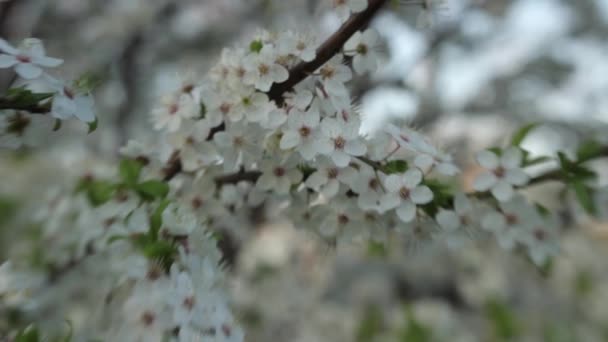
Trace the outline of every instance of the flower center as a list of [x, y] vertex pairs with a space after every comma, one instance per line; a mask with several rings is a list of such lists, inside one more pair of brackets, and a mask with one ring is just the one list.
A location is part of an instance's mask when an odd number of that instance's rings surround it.
[[308, 137], [310, 135], [311, 131], [311, 129], [310, 128], [306, 126], [302, 126], [299, 130], [299, 134], [303, 137]]
[[222, 103], [220, 107], [219, 108], [220, 112], [225, 115], [229, 113], [231, 108], [231, 105], [228, 103]]
[[344, 225], [348, 223], [349, 221], [349, 217], [344, 214], [339, 214], [338, 217], [338, 223], [342, 225]]
[[368, 53], [368, 49], [367, 45], [363, 44], [359, 44], [356, 49], [357, 53], [361, 55], [366, 55]]
[[328, 178], [331, 179], [335, 179], [338, 175], [338, 169], [334, 168], [329, 168], [327, 172], [328, 172]]
[[264, 64], [260, 64], [258, 67], [258, 72], [259, 70], [260, 75], [267, 75], [269, 73], [270, 69], [268, 65]]
[[517, 216], [517, 215], [509, 213], [505, 214], [506, 223], [509, 225], [513, 225], [517, 224], [519, 220]]
[[195, 302], [195, 298], [193, 296], [189, 296], [189, 297], [184, 298], [183, 305], [187, 310], [192, 310], [194, 306]]
[[373, 190], [376, 191], [379, 185], [379, 183], [377, 179], [375, 178], [371, 178], [368, 183], [368, 187]]
[[168, 111], [170, 115], [172, 115], [176, 114], [179, 109], [179, 106], [177, 104], [173, 103], [168, 107]]
[[535, 237], [538, 241], [542, 241], [546, 239], [547, 235], [545, 231], [541, 229], [537, 229], [534, 231], [534, 235]]
[[332, 78], [335, 74], [335, 69], [331, 67], [327, 66], [322, 68], [321, 67], [320, 74], [323, 79], [327, 79]]
[[73, 99], [74, 97], [74, 93], [70, 88], [66, 87], [64, 87], [63, 91], [65, 96], [69, 98], [69, 99]]
[[506, 170], [502, 167], [499, 167], [494, 170], [494, 172], [495, 176], [499, 178], [503, 178], [505, 175]]
[[16, 58], [20, 63], [31, 63], [31, 58], [29, 56], [25, 55], [17, 55]]
[[338, 137], [334, 139], [334, 145], [335, 149], [340, 150], [342, 150], [344, 147], [346, 143], [346, 140], [342, 137]]
[[242, 137], [236, 136], [238, 137], [234, 137], [233, 142], [234, 145], [236, 146], [240, 146], [244, 145], [244, 141], [243, 137]]
[[283, 177], [285, 175], [286, 171], [283, 167], [278, 167], [274, 169], [274, 175], [277, 177]]
[[402, 187], [401, 189], [400, 187], [399, 193], [400, 197], [405, 200], [410, 198], [410, 189], [406, 188], [407, 187]]
[[155, 315], [154, 313], [149, 311], [146, 311], [142, 314], [141, 319], [145, 326], [150, 326], [154, 323], [155, 319]]

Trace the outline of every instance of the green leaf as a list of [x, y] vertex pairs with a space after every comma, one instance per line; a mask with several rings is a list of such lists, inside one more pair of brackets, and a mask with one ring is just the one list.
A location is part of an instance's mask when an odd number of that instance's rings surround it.
[[91, 204], [96, 207], [101, 205], [105, 203], [111, 199], [116, 189], [116, 185], [107, 181], [102, 180], [90, 179], [84, 179], [77, 185], [76, 192], [85, 191], [88, 199]]
[[487, 301], [484, 310], [488, 318], [492, 323], [495, 336], [500, 339], [506, 341], [513, 340], [520, 335], [521, 331], [519, 324], [509, 307], [499, 299], [495, 298]]
[[55, 119], [55, 122], [52, 130], [54, 131], [58, 131], [61, 128], [62, 124], [62, 120], [58, 119]]
[[87, 123], [88, 127], [88, 134], [90, 134], [96, 130], [98, 126], [98, 118], [96, 117], [94, 121], [89, 123]]
[[30, 325], [21, 331], [19, 331], [15, 338], [14, 342], [39, 342], [40, 338], [38, 330], [36, 327]]
[[33, 106], [44, 100], [48, 99], [54, 96], [54, 93], [35, 93], [28, 89], [24, 87], [12, 88], [7, 91], [7, 95], [6, 100], [16, 107], [27, 106]]
[[582, 143], [577, 150], [576, 154], [577, 158], [577, 163], [583, 163], [598, 156], [602, 154], [603, 147], [600, 143], [595, 140], [589, 140]]
[[143, 167], [143, 165], [140, 161], [131, 159], [124, 159], [120, 162], [119, 169], [119, 173], [122, 180], [126, 185], [132, 186], [136, 184], [139, 179], [140, 174]]
[[384, 318], [379, 308], [375, 306], [370, 305], [365, 309], [364, 314], [359, 323], [356, 334], [356, 342], [372, 342], [382, 331], [384, 323]]
[[260, 40], [255, 40], [250, 43], [250, 51], [255, 53], [259, 53], [262, 50], [263, 46], [263, 42]]
[[427, 215], [434, 217], [438, 212], [440, 208], [450, 207], [452, 203], [453, 199], [453, 194], [452, 187], [448, 184], [443, 183], [438, 180], [434, 179], [424, 179], [422, 184], [427, 186], [433, 193], [433, 200], [429, 203], [421, 206]]
[[530, 159], [524, 159], [523, 165], [524, 167], [529, 166], [540, 164], [551, 160], [551, 158], [547, 156], [541, 156], [539, 157], [538, 157]]
[[169, 185], [163, 181], [157, 180], [149, 180], [135, 185], [134, 188], [143, 199], [149, 200], [153, 200], [157, 198], [165, 198], [169, 192]]
[[102, 83], [102, 78], [100, 74], [91, 72], [86, 72], [78, 78], [78, 79], [74, 81], [74, 86], [79, 90], [86, 93], [90, 92]]
[[529, 124], [524, 126], [514, 133], [511, 140], [511, 145], [514, 146], [520, 146], [523, 141], [532, 130], [539, 126], [539, 123], [531, 123]]
[[152, 215], [150, 219], [150, 235], [153, 240], [155, 240], [162, 225], [162, 214], [167, 207], [170, 203], [170, 201], [166, 199], [164, 199], [159, 205]]
[[205, 118], [207, 113], [207, 109], [205, 103], [201, 101], [199, 105], [200, 106], [200, 110], [199, 119], [203, 119]]
[[407, 161], [403, 160], [392, 160], [388, 162], [383, 166], [382, 171], [387, 174], [402, 173], [408, 170], [408, 165]]
[[388, 253], [386, 247], [384, 243], [372, 240], [370, 240], [367, 245], [367, 255], [371, 257], [375, 257], [384, 258], [386, 257]]
[[593, 215], [596, 213], [596, 209], [592, 194], [593, 193], [593, 189], [585, 184], [581, 181], [576, 180], [571, 183], [571, 187], [572, 187], [579, 202], [581, 206], [585, 211], [591, 215]]
[[411, 310], [407, 310], [407, 324], [400, 337], [400, 341], [405, 342], [430, 342], [432, 339], [432, 329], [422, 324], [416, 320]]
[[492, 152], [498, 156], [501, 156], [502, 154], [502, 149], [499, 147], [490, 147], [492, 148], [487, 148], [488, 151]]
[[167, 241], [161, 240], [157, 240], [155, 241], [151, 241], [143, 246], [142, 253], [148, 258], [160, 262], [163, 266], [165, 270], [168, 270], [173, 262], [178, 252], [177, 247], [172, 243]]

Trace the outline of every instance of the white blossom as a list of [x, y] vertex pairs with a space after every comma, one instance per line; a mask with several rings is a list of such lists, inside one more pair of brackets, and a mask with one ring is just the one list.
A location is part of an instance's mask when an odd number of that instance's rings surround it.
[[386, 177], [384, 182], [384, 186], [387, 192], [382, 198], [380, 202], [380, 207], [382, 211], [396, 208], [396, 213], [403, 222], [411, 222], [416, 216], [417, 205], [424, 204], [431, 202], [433, 198], [433, 192], [426, 186], [421, 184], [423, 177], [422, 172], [417, 169], [409, 169], [403, 174], [392, 174]]
[[488, 151], [482, 151], [477, 154], [477, 160], [479, 164], [487, 170], [481, 173], [475, 180], [474, 185], [474, 189], [478, 191], [486, 191], [491, 190], [492, 195], [500, 201], [507, 201], [513, 197], [514, 191], [513, 186], [522, 186], [528, 183], [529, 177], [521, 168], [523, 155], [520, 149], [516, 147], [510, 147], [504, 150], [499, 158], [494, 152]]
[[378, 66], [378, 58], [377, 54], [374, 50], [378, 42], [379, 38], [377, 32], [371, 28], [364, 31], [363, 33], [359, 31], [354, 34], [344, 45], [344, 51], [345, 55], [353, 57], [353, 68], [358, 74], [362, 74], [366, 72], [375, 72]]
[[45, 50], [41, 41], [37, 39], [31, 38], [25, 40], [21, 49], [17, 49], [4, 40], [0, 38], [0, 68], [6, 68], [13, 67], [18, 75], [25, 79], [35, 79], [42, 75], [44, 67], [56, 67], [62, 64], [63, 60], [46, 56]]

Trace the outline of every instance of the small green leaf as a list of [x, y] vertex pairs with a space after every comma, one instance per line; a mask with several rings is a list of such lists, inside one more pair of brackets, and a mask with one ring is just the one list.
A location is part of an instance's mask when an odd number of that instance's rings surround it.
[[62, 124], [62, 120], [58, 119], [55, 119], [55, 122], [52, 130], [54, 131], [58, 131], [61, 128]]
[[160, 262], [163, 266], [165, 270], [169, 269], [175, 258], [175, 256], [178, 252], [177, 247], [172, 243], [167, 241], [161, 240], [157, 240], [155, 241], [151, 241], [143, 246], [142, 253], [148, 258], [155, 261]]
[[407, 161], [403, 160], [392, 160], [388, 162], [383, 166], [382, 171], [387, 174], [403, 173], [403, 172], [407, 171], [408, 167], [408, 165]]
[[207, 113], [207, 109], [205, 103], [201, 101], [199, 105], [200, 109], [199, 119], [203, 119], [205, 118]]
[[98, 126], [98, 118], [96, 117], [94, 121], [89, 123], [87, 123], [88, 127], [88, 134], [90, 134], [96, 130]]
[[30, 325], [18, 333], [16, 337], [15, 338], [15, 342], [39, 342], [40, 338], [38, 330], [36, 327]]
[[119, 169], [119, 173], [122, 180], [126, 185], [132, 186], [136, 184], [139, 178], [143, 165], [140, 161], [131, 159], [124, 159], [120, 162]]
[[33, 106], [44, 100], [48, 99], [54, 96], [54, 93], [35, 93], [28, 89], [24, 87], [12, 88], [7, 91], [7, 100], [13, 105], [17, 107], [24, 106]]
[[259, 53], [262, 50], [263, 46], [263, 42], [260, 40], [255, 40], [250, 43], [250, 51], [255, 53]]
[[596, 209], [595, 204], [593, 200], [593, 189], [585, 184], [581, 181], [572, 181], [571, 185], [580, 204], [583, 209], [588, 213], [592, 215], [596, 214]]
[[153, 240], [155, 240], [162, 225], [162, 214], [167, 207], [170, 203], [170, 201], [166, 199], [164, 199], [159, 205], [152, 215], [150, 219], [150, 235]]
[[499, 299], [494, 298], [487, 301], [485, 305], [485, 311], [488, 318], [492, 322], [495, 336], [502, 340], [509, 341], [513, 340], [520, 335], [521, 331], [519, 324], [516, 320], [516, 318], [509, 307]]
[[157, 180], [149, 180], [135, 185], [134, 188], [138, 193], [141, 197], [147, 200], [153, 200], [156, 198], [165, 198], [169, 192], [169, 185], [163, 181]]
[[530, 159], [524, 159], [523, 166], [525, 167], [540, 164], [551, 160], [551, 158], [547, 156], [542, 156], [538, 157]]
[[598, 142], [594, 140], [589, 140], [582, 143], [577, 150], [576, 154], [577, 156], [577, 163], [583, 163], [600, 155], [604, 147]]
[[88, 199], [91, 204], [96, 207], [101, 205], [109, 201], [112, 197], [116, 189], [116, 185], [104, 180], [86, 179], [79, 183], [76, 189], [77, 192], [81, 191], [85, 191]]
[[367, 307], [366, 306], [363, 316], [360, 321], [357, 329], [356, 336], [356, 342], [370, 342], [374, 341], [377, 336], [381, 333], [384, 327], [384, 318], [382, 313], [378, 307], [371, 305]]
[[432, 329], [420, 323], [414, 316], [411, 310], [407, 310], [407, 324], [405, 328], [402, 332], [400, 340], [402, 342], [430, 342], [432, 339]]
[[371, 257], [375, 257], [384, 258], [386, 257], [388, 253], [386, 247], [384, 243], [372, 240], [370, 240], [367, 245], [367, 255]]
[[498, 156], [501, 156], [502, 154], [502, 149], [499, 147], [490, 147], [492, 148], [487, 148], [488, 151], [492, 152]]
[[511, 145], [514, 146], [520, 146], [523, 141], [532, 130], [539, 126], [539, 123], [531, 123], [529, 124], [524, 126], [514, 133], [511, 140]]
[[74, 82], [74, 86], [79, 90], [86, 93], [90, 92], [102, 83], [102, 77], [98, 74], [91, 72], [87, 72], [82, 75], [76, 80]]

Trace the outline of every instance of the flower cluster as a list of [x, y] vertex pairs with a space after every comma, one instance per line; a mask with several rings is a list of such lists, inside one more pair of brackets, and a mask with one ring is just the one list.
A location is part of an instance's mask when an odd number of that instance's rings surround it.
[[[0, 146], [14, 148], [30, 143], [29, 135], [36, 135], [40, 133], [38, 127], [45, 127], [45, 130], [50, 130], [51, 125], [45, 124], [48, 120], [33, 117], [37, 115], [48, 114], [57, 120], [55, 124], [55, 130], [59, 128], [59, 122], [74, 117], [90, 125], [96, 121], [93, 98], [88, 87], [80, 79], [70, 83], [53, 77], [45, 72], [45, 68], [53, 68], [62, 64], [63, 60], [47, 56], [42, 42], [34, 38], [25, 39], [18, 49], [0, 37], [0, 68], [13, 68], [17, 75], [25, 81], [25, 85], [21, 87], [10, 89], [6, 97], [0, 99]], [[35, 93], [26, 87], [35, 82], [36, 86], [46, 89], [43, 93]]]

